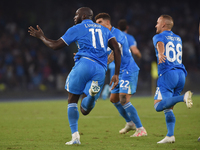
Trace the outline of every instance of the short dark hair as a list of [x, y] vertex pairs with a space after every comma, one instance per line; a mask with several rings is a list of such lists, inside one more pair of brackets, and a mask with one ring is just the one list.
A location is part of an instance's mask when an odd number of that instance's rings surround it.
[[127, 21], [124, 19], [120, 19], [122, 20], [119, 20], [118, 24], [118, 28], [122, 31], [125, 31], [127, 28]]
[[102, 18], [103, 19], [110, 20], [111, 22], [111, 18], [109, 14], [107, 13], [100, 13], [95, 16], [95, 20]]
[[93, 11], [88, 7], [80, 7], [82, 8], [77, 9], [81, 11], [81, 15], [85, 15], [85, 19], [92, 19], [93, 15]]

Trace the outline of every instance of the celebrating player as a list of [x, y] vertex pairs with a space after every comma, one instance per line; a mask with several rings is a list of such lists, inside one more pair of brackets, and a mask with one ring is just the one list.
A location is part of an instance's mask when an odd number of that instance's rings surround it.
[[77, 105], [80, 95], [84, 95], [81, 104], [81, 110], [82, 114], [87, 115], [94, 108], [96, 100], [98, 99], [101, 90], [104, 83], [106, 70], [107, 70], [107, 45], [114, 51], [115, 62], [116, 66], [115, 71], [115, 75], [112, 77], [111, 82], [114, 82], [113, 88], [117, 85], [119, 80], [118, 78], [121, 60], [119, 47], [116, 40], [110, 31], [106, 28], [100, 25], [95, 23], [91, 20], [93, 16], [93, 12], [90, 8], [86, 7], [80, 7], [76, 12], [74, 19], [75, 25], [67, 30], [63, 36], [57, 40], [52, 40], [47, 38], [44, 34], [40, 27], [37, 24], [37, 29], [34, 29], [31, 25], [29, 28], [30, 35], [40, 39], [47, 46], [55, 50], [60, 49], [66, 46], [71, 44], [72, 42], [76, 42], [78, 49], [78, 51], [74, 57], [75, 61], [75, 65], [68, 76], [66, 82], [65, 88], [68, 92], [68, 119], [72, 135], [72, 140], [65, 143], [67, 145], [80, 144], [80, 136], [78, 130], [78, 124], [79, 114], [78, 110]]
[[180, 37], [172, 32], [171, 30], [173, 26], [173, 20], [171, 16], [167, 15], [162, 15], [157, 19], [156, 32], [157, 34], [153, 38], [153, 42], [157, 58], [158, 68], [158, 75], [159, 77], [157, 83], [157, 87], [154, 99], [154, 107], [157, 112], [164, 111], [166, 122], [168, 132], [165, 138], [157, 143], [171, 143], [175, 142], [174, 132], [175, 122], [175, 117], [173, 112], [173, 108], [176, 103], [181, 102], [185, 102], [187, 107], [191, 108], [193, 104], [191, 99], [192, 95], [192, 91], [187, 91], [185, 94], [180, 96], [180, 94], [184, 87], [185, 82], [185, 78], [187, 74], [186, 70], [182, 62], [182, 41]]
[[[127, 21], [124, 19], [120, 19], [122, 20], [119, 20], [118, 24], [118, 28], [122, 31], [123, 31], [126, 36], [126, 37], [128, 41], [129, 49], [131, 50], [132, 54], [136, 55], [139, 60], [142, 56], [138, 48], [137, 47], [137, 43], [134, 37], [131, 35], [127, 33], [129, 28], [128, 24], [127, 26]], [[107, 98], [110, 92], [110, 89], [108, 87], [110, 86], [106, 85], [105, 84], [104, 89], [102, 93], [102, 98], [105, 99]], [[110, 71], [110, 80], [113, 75], [115, 70], [115, 66], [114, 62], [112, 62], [108, 65], [110, 66], [108, 67]]]
[[[135, 93], [136, 91], [137, 84], [139, 71], [139, 68], [135, 62], [129, 50], [128, 42], [124, 33], [118, 29], [117, 29], [111, 25], [111, 19], [108, 13], [99, 13], [95, 18], [96, 22], [109, 29], [116, 38], [119, 45], [120, 45], [121, 55], [121, 62], [119, 79], [119, 83], [111, 92], [110, 100], [114, 105], [117, 109], [121, 115], [126, 121], [127, 122], [126, 127], [119, 131], [121, 133], [127, 133], [128, 131], [136, 129], [136, 131], [131, 137], [147, 136], [147, 133], [141, 122], [136, 110], [130, 101], [131, 95]], [[112, 51], [108, 59], [108, 63], [109, 63], [113, 61], [112, 56]]]

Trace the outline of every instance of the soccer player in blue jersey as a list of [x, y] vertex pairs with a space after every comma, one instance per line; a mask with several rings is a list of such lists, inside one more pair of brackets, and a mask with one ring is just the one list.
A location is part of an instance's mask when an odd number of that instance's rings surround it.
[[[119, 19], [118, 25], [118, 29], [119, 29], [124, 32], [124, 33], [126, 36], [128, 41], [129, 49], [131, 50], [132, 54], [136, 55], [138, 59], [141, 59], [142, 56], [138, 48], [137, 47], [137, 43], [135, 39], [132, 35], [128, 34], [127, 32], [129, 28], [128, 24], [127, 26], [127, 21], [125, 19], [121, 19], [120, 21]], [[102, 98], [105, 99], [106, 99], [109, 94], [110, 90], [106, 87], [109, 85], [105, 85], [104, 89], [102, 93]], [[115, 68], [115, 66], [114, 62], [112, 62], [108, 65], [110, 66], [108, 67], [110, 71], [110, 80], [112, 76], [113, 76]]]
[[129, 27], [126, 20], [124, 19], [120, 19], [122, 20], [119, 20], [118, 24], [118, 28], [125, 33], [126, 36], [128, 41], [129, 47], [132, 53], [137, 56], [137, 57], [139, 60], [142, 56], [138, 48], [137, 47], [137, 43], [134, 37], [131, 35], [127, 33], [129, 28]]
[[47, 38], [44, 34], [41, 28], [37, 24], [37, 29], [34, 29], [31, 25], [29, 28], [30, 35], [40, 39], [47, 46], [55, 50], [60, 49], [72, 43], [72, 42], [76, 42], [78, 49], [78, 51], [74, 57], [75, 61], [75, 65], [68, 76], [66, 82], [65, 88], [68, 92], [68, 118], [71, 131], [72, 135], [72, 140], [65, 143], [67, 145], [80, 144], [80, 136], [78, 130], [78, 124], [79, 114], [78, 110], [77, 105], [80, 95], [83, 95], [81, 105], [81, 111], [83, 115], [87, 115], [94, 108], [96, 100], [98, 99], [101, 90], [104, 83], [105, 75], [107, 68], [107, 46], [114, 50], [115, 64], [116, 64], [115, 73], [111, 80], [110, 85], [113, 81], [113, 88], [118, 85], [119, 79], [118, 79], [121, 60], [119, 47], [117, 42], [115, 38], [110, 31], [106, 28], [100, 25], [95, 23], [91, 20], [93, 16], [93, 12], [90, 8], [86, 7], [80, 7], [76, 12], [74, 19], [75, 25], [67, 30], [63, 36], [57, 40], [52, 40]]
[[173, 112], [173, 108], [176, 103], [181, 102], [185, 102], [187, 107], [191, 108], [193, 104], [191, 99], [192, 95], [192, 91], [187, 91], [184, 95], [180, 95], [180, 94], [184, 87], [185, 82], [185, 78], [187, 74], [186, 70], [182, 62], [182, 41], [180, 37], [171, 31], [174, 23], [172, 17], [168, 15], [162, 15], [157, 19], [156, 32], [157, 34], [153, 38], [153, 42], [157, 58], [158, 68], [158, 75], [159, 77], [157, 83], [157, 87], [154, 99], [154, 107], [157, 112], [164, 111], [166, 123], [167, 128], [168, 132], [165, 138], [156, 143], [171, 143], [175, 142], [174, 132], [175, 122], [176, 120]]
[[[120, 68], [119, 83], [111, 92], [110, 100], [124, 119], [126, 120], [128, 129], [126, 127], [119, 131], [121, 133], [126, 133], [131, 130], [136, 129], [136, 131], [131, 137], [147, 136], [147, 133], [141, 122], [139, 117], [135, 108], [131, 103], [130, 101], [131, 95], [135, 93], [136, 91], [137, 84], [139, 71], [139, 68], [133, 58], [129, 49], [127, 39], [124, 33], [111, 25], [111, 17], [106, 13], [99, 13], [99, 14], [95, 16], [96, 23], [98, 23], [105, 27], [107, 27], [116, 38], [117, 41], [120, 47], [121, 53], [121, 63]], [[108, 58], [108, 64], [113, 61], [113, 55], [112, 57], [113, 52], [112, 51]]]

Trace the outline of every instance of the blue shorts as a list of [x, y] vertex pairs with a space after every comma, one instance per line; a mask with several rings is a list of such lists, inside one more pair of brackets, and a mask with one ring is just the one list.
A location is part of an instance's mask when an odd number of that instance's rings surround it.
[[[89, 91], [91, 84], [92, 81], [98, 81], [98, 84], [102, 90], [105, 78], [105, 70], [103, 66], [93, 60], [83, 57], [81, 59], [77, 61], [68, 76], [66, 81], [65, 88], [69, 93], [80, 95], [84, 93], [87, 95], [89, 94]], [[97, 95], [96, 93], [97, 98], [100, 94], [100, 91]]]
[[174, 69], [165, 73], [161, 76], [158, 78], [157, 85], [156, 94], [155, 92], [154, 100], [160, 100], [171, 97], [180, 95], [184, 87], [185, 83], [185, 76], [186, 78], [184, 71], [180, 69]]
[[139, 71], [131, 72], [126, 71], [124, 70], [119, 76], [119, 82], [117, 86], [110, 92], [113, 93], [119, 93], [134, 94], [136, 91], [138, 79]]

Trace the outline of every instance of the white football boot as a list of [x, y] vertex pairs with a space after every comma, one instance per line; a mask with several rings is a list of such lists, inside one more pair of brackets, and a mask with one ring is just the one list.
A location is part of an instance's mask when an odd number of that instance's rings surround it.
[[136, 137], [147, 136], [147, 132], [144, 127], [143, 128], [139, 129], [141, 128], [136, 129], [136, 132], [132, 135], [129, 137]]
[[157, 141], [158, 144], [169, 143], [174, 143], [175, 141], [175, 137], [174, 136], [168, 137], [170, 136], [166, 136], [165, 138], [158, 142]]
[[89, 94], [92, 96], [94, 96], [100, 91], [100, 87], [98, 85], [98, 81], [92, 81], [91, 86], [89, 90]]
[[80, 136], [78, 131], [72, 134], [72, 140], [68, 142], [64, 143], [67, 145], [80, 144], [81, 144], [80, 140]]
[[131, 130], [136, 130], [136, 127], [134, 123], [130, 124], [131, 123], [126, 123], [125, 127], [119, 131], [120, 134], [124, 134], [130, 131]]
[[191, 98], [193, 93], [191, 91], [187, 91], [184, 95], [184, 101], [186, 104], [187, 108], [189, 108], [189, 110], [192, 106], [193, 105], [192, 98]]

